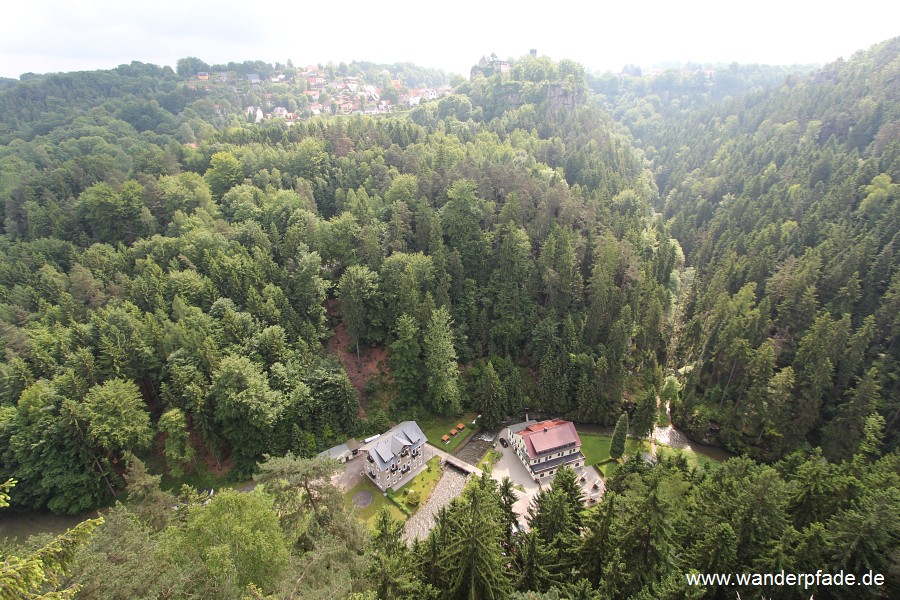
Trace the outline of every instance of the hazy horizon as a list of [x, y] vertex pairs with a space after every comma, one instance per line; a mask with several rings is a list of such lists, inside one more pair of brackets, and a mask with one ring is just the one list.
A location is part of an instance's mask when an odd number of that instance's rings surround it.
[[552, 12], [538, 5], [509, 8], [464, 0], [441, 12], [373, 8], [371, 4], [347, 1], [339, 11], [315, 8], [258, 10], [229, 0], [184, 3], [162, 0], [153, 5], [130, 6], [108, 0], [90, 0], [77, 4], [41, 0], [31, 3], [17, 3], [7, 8], [7, 31], [0, 41], [0, 76], [18, 78], [21, 74], [103, 69], [135, 61], [175, 67], [178, 57], [195, 56], [211, 64], [257, 60], [297, 64], [362, 61], [381, 63], [407, 62], [465, 75], [481, 56], [495, 53], [502, 58], [523, 56], [533, 49], [556, 60], [566, 58], [578, 61], [591, 71], [618, 71], [628, 63], [647, 68], [661, 63], [824, 64], [897, 36], [900, 8], [871, 0], [857, 1], [852, 12], [804, 2], [793, 4], [763, 0], [743, 9], [706, 0], [691, 0], [679, 4], [650, 0], [638, 12], [619, 4], [587, 7], [555, 4]]

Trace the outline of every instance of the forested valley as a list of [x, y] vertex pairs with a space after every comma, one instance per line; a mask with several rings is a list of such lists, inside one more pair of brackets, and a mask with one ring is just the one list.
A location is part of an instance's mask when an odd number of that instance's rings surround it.
[[[0, 510], [75, 514], [104, 509], [72, 531], [0, 543], [0, 598], [36, 597], [52, 591], [80, 598], [602, 599], [733, 598], [737, 587], [688, 585], [685, 573], [846, 571], [883, 573], [886, 587], [752, 588], [772, 598], [888, 598], [900, 573], [900, 47], [900, 37], [817, 69], [731, 65], [651, 76], [592, 74], [570, 61], [523, 56], [502, 72], [474, 68], [470, 81], [454, 80], [452, 94], [387, 114], [255, 120], [244, 107], [310, 104], [300, 87], [267, 80], [294, 67], [244, 62], [221, 70], [263, 73], [263, 84], [197, 82], [193, 62], [180, 69], [135, 63], [107, 71], [40, 75], [0, 81], [0, 345]], [[424, 540], [406, 545], [401, 523], [384, 511], [369, 529], [359, 523], [329, 480], [339, 465], [314, 457], [353, 436], [362, 440], [404, 420], [477, 412], [485, 429], [529, 411], [610, 428], [626, 413], [633, 437], [646, 438], [667, 405], [675, 428], [736, 455], [721, 464], [693, 464], [674, 454], [647, 461], [637, 453], [606, 479], [603, 499], [590, 509], [567, 471], [536, 497], [528, 515], [529, 532], [512, 536], [512, 484], [474, 476]], [[390, 87], [389, 71], [410, 84], [451, 84], [445, 73], [408, 65], [343, 64], [328, 74]], [[256, 490], [204, 493], [208, 481], [242, 483], [254, 480]], [[383, 356], [369, 378], [360, 380], [360, 364]]]

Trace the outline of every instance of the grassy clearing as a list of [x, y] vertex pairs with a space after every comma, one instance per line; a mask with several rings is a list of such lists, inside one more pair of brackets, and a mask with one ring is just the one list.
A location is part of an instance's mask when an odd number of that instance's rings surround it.
[[[347, 508], [355, 512], [357, 519], [371, 527], [374, 522], [375, 517], [382, 507], [387, 507], [394, 519], [402, 521], [406, 520], [405, 514], [387, 498], [383, 494], [372, 482], [365, 480], [344, 494], [344, 503]], [[361, 491], [368, 491], [372, 494], [373, 500], [369, 506], [360, 509], [354, 508], [352, 500], [355, 494]]]
[[657, 444], [657, 454], [662, 457], [668, 455], [679, 455], [684, 457], [690, 467], [694, 468], [701, 467], [705, 468], [720, 464], [720, 461], [699, 453], [682, 449], [678, 449], [662, 444]]
[[426, 469], [420, 473], [396, 492], [396, 500], [403, 503], [407, 509], [413, 512], [426, 503], [435, 488], [441, 476], [440, 462], [442, 458], [435, 456], [426, 463]]
[[481, 459], [477, 465], [477, 468], [484, 470], [488, 467], [491, 467], [498, 462], [503, 455], [499, 450], [493, 449], [489, 449], [485, 456]]
[[[478, 413], [465, 413], [454, 417], [432, 416], [417, 421], [427, 438], [429, 443], [446, 452], [451, 453], [465, 440], [474, 434], [477, 427], [471, 424]], [[451, 429], [455, 428], [458, 423], [463, 423], [466, 428], [455, 436], [451, 438], [449, 444], [444, 444], [441, 439], [443, 435], [449, 435]]]
[[[579, 432], [579, 436], [582, 442], [582, 452], [585, 456], [585, 465], [599, 465], [610, 459], [609, 452], [612, 437], [610, 435]], [[625, 454], [631, 454], [641, 447], [643, 442], [637, 439], [627, 438], [625, 446]]]
[[612, 459], [608, 459], [608, 460], [601, 463], [595, 465], [595, 468], [600, 472], [604, 479], [608, 478], [614, 473], [618, 466], [618, 462]]
[[159, 488], [178, 494], [184, 483], [198, 490], [204, 490], [212, 488], [216, 490], [229, 488], [236, 489], [252, 483], [252, 480], [240, 481], [230, 481], [227, 474], [217, 475], [210, 470], [204, 461], [198, 460], [195, 465], [186, 467], [187, 472], [179, 477], [172, 477], [163, 458], [155, 454], [142, 457], [149, 472], [156, 474], [163, 473]]

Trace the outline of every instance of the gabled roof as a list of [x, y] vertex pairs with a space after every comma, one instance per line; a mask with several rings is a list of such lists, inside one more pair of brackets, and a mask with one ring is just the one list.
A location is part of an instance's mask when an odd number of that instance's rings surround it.
[[383, 434], [378, 438], [363, 447], [382, 470], [390, 465], [399, 455], [402, 450], [407, 447], [414, 449], [423, 445], [426, 440], [425, 435], [415, 421], [405, 421], [397, 425]]
[[320, 452], [317, 456], [319, 458], [326, 458], [339, 459], [347, 455], [351, 451], [347, 444], [342, 444]]
[[513, 433], [522, 436], [526, 449], [530, 457], [533, 458], [556, 449], [568, 447], [581, 446], [581, 442], [573, 423], [569, 421], [555, 419], [531, 424], [518, 431], [511, 429]]

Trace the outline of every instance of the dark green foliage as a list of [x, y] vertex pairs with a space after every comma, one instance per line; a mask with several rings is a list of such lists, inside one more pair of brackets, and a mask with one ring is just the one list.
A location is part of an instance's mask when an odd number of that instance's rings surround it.
[[438, 560], [445, 585], [445, 598], [474, 598], [497, 599], [506, 597], [510, 588], [510, 583], [504, 569], [500, 543], [504, 536], [501, 530], [500, 509], [495, 492], [471, 485], [458, 502], [453, 505], [448, 513], [445, 527], [450, 528], [447, 532], [446, 545], [441, 550]]
[[655, 387], [652, 386], [642, 394], [639, 400], [630, 420], [630, 431], [635, 437], [644, 438], [648, 437], [652, 432], [656, 422], [657, 412], [657, 397]]
[[458, 378], [457, 356], [453, 347], [450, 317], [446, 307], [433, 311], [425, 332], [423, 347], [425, 360], [426, 394], [430, 408], [435, 412], [446, 415], [458, 413], [461, 405]]
[[612, 437], [610, 448], [610, 457], [614, 459], [620, 459], [624, 453], [626, 440], [629, 428], [629, 421], [627, 413], [622, 413], [617, 422]]
[[[173, 70], [135, 63], [104, 72], [35, 76], [0, 84], [0, 324], [0, 481], [19, 479], [10, 496], [13, 507], [77, 512], [110, 500], [122, 488], [125, 453], [164, 449], [170, 466], [190, 471], [189, 454], [247, 476], [266, 453], [276, 456], [260, 469], [273, 498], [216, 493], [212, 501], [186, 488], [177, 512], [152, 475], [134, 467], [126, 475], [134, 516], [116, 508], [73, 578], [89, 596], [341, 597], [372, 592], [396, 598], [508, 597], [514, 587], [550, 598], [721, 598], [735, 591], [686, 587], [683, 574], [692, 571], [896, 570], [899, 310], [898, 236], [897, 39], [803, 77], [797, 69], [727, 66], [702, 79], [689, 74], [589, 76], [575, 63], [526, 56], [501, 75], [488, 63], [442, 100], [382, 118], [311, 118], [302, 69], [253, 61], [212, 66], [188, 57]], [[564, 470], [535, 503], [530, 536], [512, 536], [514, 488], [481, 479], [437, 519], [436, 529], [410, 552], [398, 542], [398, 525], [383, 518], [371, 549], [333, 491], [312, 485], [331, 473], [297, 461], [360, 433], [358, 390], [323, 345], [342, 318], [363, 374], [361, 345], [391, 347], [368, 386], [367, 425], [385, 429], [388, 416], [478, 408], [487, 424], [531, 409], [616, 428], [613, 456], [621, 456], [627, 427], [623, 400], [638, 390], [632, 430], [647, 436], [657, 418], [656, 389], [684, 433], [773, 464], [734, 459], [718, 469], [659, 454], [657, 465], [629, 459], [608, 480], [600, 505], [585, 512], [572, 474]], [[443, 74], [406, 65], [323, 65], [328, 80], [352, 76], [398, 101], [404, 87], [444, 83]], [[270, 103], [302, 115], [290, 128], [279, 118], [250, 123], [244, 108]], [[243, 76], [284, 74], [287, 82], [253, 89]], [[189, 85], [197, 71], [223, 72], [230, 82]], [[889, 593], [859, 589], [845, 592], [849, 597]], [[587, 101], [588, 86], [604, 95]], [[782, 589], [751, 590], [776, 597]]]
[[488, 361], [482, 372], [477, 396], [479, 410], [482, 416], [482, 426], [488, 428], [494, 427], [506, 414], [505, 410], [507, 405], [505, 391], [491, 361]]
[[421, 353], [420, 334], [420, 328], [413, 317], [403, 313], [398, 320], [395, 330], [396, 339], [391, 345], [391, 370], [397, 390], [397, 402], [399, 410], [411, 410], [418, 404], [423, 387], [421, 377], [423, 370], [423, 361]]

